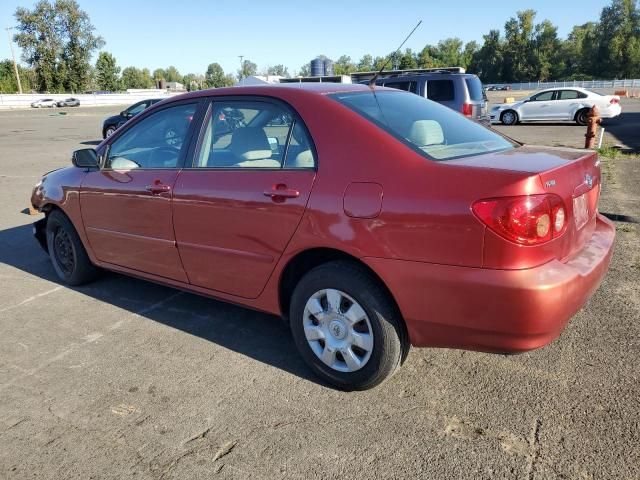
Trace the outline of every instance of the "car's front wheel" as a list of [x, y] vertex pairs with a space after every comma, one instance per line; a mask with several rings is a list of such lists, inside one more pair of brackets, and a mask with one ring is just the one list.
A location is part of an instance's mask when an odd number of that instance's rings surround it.
[[107, 127], [104, 134], [104, 138], [107, 138], [111, 136], [116, 131], [116, 127], [114, 126], [110, 126], [108, 127]]
[[404, 330], [403, 321], [397, 308], [384, 287], [363, 268], [350, 262], [338, 261], [324, 264], [311, 270], [300, 280], [293, 293], [290, 310], [290, 326], [297, 347], [305, 362], [324, 380], [342, 390], [364, 390], [376, 386], [394, 373], [409, 349]]
[[46, 237], [48, 250], [54, 269], [60, 280], [69, 285], [81, 285], [94, 279], [99, 271], [91, 262], [83, 245], [71, 221], [60, 210], [54, 210], [48, 215], [46, 227]]
[[501, 121], [503, 125], [507, 125], [507, 126], [516, 124], [518, 120], [518, 116], [516, 112], [512, 110], [507, 110], [501, 114]]

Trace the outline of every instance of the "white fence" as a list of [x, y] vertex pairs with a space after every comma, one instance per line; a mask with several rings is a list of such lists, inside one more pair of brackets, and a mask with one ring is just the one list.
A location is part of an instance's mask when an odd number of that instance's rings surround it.
[[536, 90], [550, 88], [579, 87], [589, 89], [613, 89], [640, 88], [640, 79], [624, 79], [620, 80], [596, 80], [574, 81], [535, 82], [523, 83], [515, 83], [489, 84], [486, 86], [497, 85], [510, 85], [513, 90]]
[[164, 90], [149, 89], [147, 90], [131, 90], [126, 93], [106, 94], [0, 94], [0, 109], [25, 108], [29, 108], [32, 102], [40, 99], [51, 98], [58, 101], [73, 97], [80, 100], [80, 106], [121, 105], [128, 105], [144, 99], [169, 97], [178, 94]]

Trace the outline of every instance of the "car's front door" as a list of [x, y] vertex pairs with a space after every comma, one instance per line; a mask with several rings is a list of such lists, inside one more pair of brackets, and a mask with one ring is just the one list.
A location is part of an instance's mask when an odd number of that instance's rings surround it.
[[533, 96], [529, 100], [520, 107], [520, 120], [547, 120], [552, 118], [552, 110], [556, 93], [555, 91], [546, 91]]
[[247, 298], [254, 298], [259, 295], [301, 220], [316, 175], [314, 150], [306, 129], [296, 114], [284, 105], [267, 100], [214, 100], [210, 107], [191, 166], [180, 171], [174, 190], [173, 213], [176, 240], [183, 264], [191, 284]]
[[104, 152], [101, 169], [87, 174], [81, 187], [80, 200], [82, 215], [86, 233], [95, 256], [101, 261], [168, 278], [186, 282], [187, 278], [181, 264], [173, 231], [171, 201], [173, 187], [186, 152], [193, 126], [192, 120], [199, 104], [191, 102], [166, 107], [153, 113], [125, 130], [111, 141]]

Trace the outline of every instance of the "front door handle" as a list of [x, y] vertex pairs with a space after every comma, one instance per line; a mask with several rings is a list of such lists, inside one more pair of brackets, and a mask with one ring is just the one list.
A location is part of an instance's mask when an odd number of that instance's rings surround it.
[[298, 190], [290, 188], [283, 184], [278, 184], [271, 189], [263, 192], [264, 195], [270, 197], [275, 200], [280, 199], [291, 198], [295, 198], [299, 197], [300, 193]]
[[172, 186], [160, 183], [153, 183], [155, 184], [145, 186], [145, 189], [155, 195], [170, 191]]

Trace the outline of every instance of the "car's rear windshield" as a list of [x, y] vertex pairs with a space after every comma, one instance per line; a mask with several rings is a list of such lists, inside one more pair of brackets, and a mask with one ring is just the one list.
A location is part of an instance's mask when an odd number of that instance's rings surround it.
[[373, 90], [364, 92], [353, 92], [332, 94], [331, 97], [383, 129], [427, 158], [436, 161], [441, 161], [512, 149], [518, 146], [487, 128], [444, 106], [411, 93]]
[[484, 90], [483, 92], [482, 84], [478, 77], [474, 76], [467, 76], [465, 80], [469, 93], [470, 99], [473, 101], [481, 101], [485, 99]]

